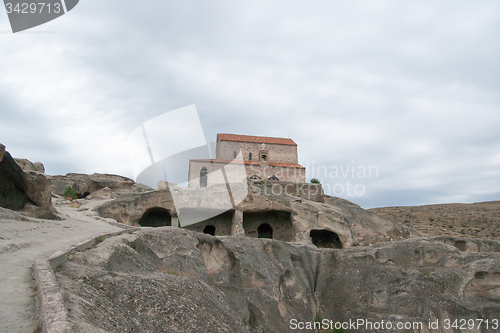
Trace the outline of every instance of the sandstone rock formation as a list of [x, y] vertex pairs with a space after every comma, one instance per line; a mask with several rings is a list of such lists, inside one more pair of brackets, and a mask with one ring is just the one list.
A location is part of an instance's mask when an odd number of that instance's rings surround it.
[[52, 190], [55, 194], [62, 195], [68, 186], [76, 189], [81, 197], [85, 197], [91, 193], [107, 187], [117, 194], [132, 192], [140, 192], [153, 189], [141, 184], [137, 184], [132, 180], [126, 177], [116, 175], [95, 173], [91, 175], [72, 173], [68, 173], [67, 175], [61, 176], [51, 176], [52, 186]]
[[[140, 229], [132, 234], [109, 238], [89, 250], [69, 256], [56, 273], [74, 331], [84, 332], [277, 332], [313, 332], [309, 329], [291, 329], [294, 322], [314, 323], [315, 318], [344, 322], [360, 319], [367, 321], [391, 323], [420, 322], [423, 329], [398, 330], [408, 332], [429, 332], [427, 327], [429, 320], [482, 319], [489, 319], [489, 331], [484, 326], [476, 332], [499, 332], [491, 327], [492, 319], [498, 319], [500, 309], [500, 242], [490, 241], [486, 244], [478, 240], [445, 238], [417, 238], [343, 250], [329, 249], [318, 249], [312, 246], [246, 237], [216, 237], [173, 227]], [[358, 326], [360, 332], [399, 331], [367, 328]], [[475, 244], [463, 248], [460, 242]]]
[[36, 162], [34, 163], [26, 159], [16, 158], [14, 158], [15, 162], [21, 167], [23, 171], [35, 171], [41, 173], [45, 173], [45, 169], [43, 164], [40, 162]]
[[35, 171], [23, 171], [20, 167], [7, 151], [5, 151], [5, 146], [0, 145], [0, 206], [6, 208], [19, 211], [24, 211], [38, 217], [52, 217], [51, 208], [51, 203], [50, 180], [42, 173]]
[[[229, 199], [225, 185], [215, 185], [211, 187], [196, 189], [185, 189], [170, 185], [170, 190], [152, 191], [134, 194], [123, 194], [114, 200], [105, 203], [95, 210], [103, 217], [112, 218], [122, 223], [134, 226], [154, 226], [177, 225], [175, 219], [179, 219], [180, 225], [194, 231], [203, 231], [205, 227], [212, 226], [218, 229], [217, 235], [245, 235], [257, 238], [258, 226], [264, 223], [270, 224], [275, 233], [273, 239], [306, 243], [310, 244], [315, 243], [314, 232], [329, 232], [333, 238], [327, 247], [347, 247], [370, 244], [388, 240], [401, 240], [419, 235], [411, 229], [400, 224], [391, 222], [354, 204], [344, 200], [323, 195], [321, 202], [308, 200], [304, 196], [300, 197], [288, 194], [283, 191], [274, 191], [272, 187], [266, 188], [250, 184], [230, 184], [233, 199], [238, 198], [234, 207]], [[188, 212], [195, 214], [207, 211], [220, 211], [220, 215], [192, 225], [185, 224], [182, 214]], [[146, 217], [154, 215], [167, 221], [165, 224], [143, 223]], [[317, 241], [325, 243], [320, 233]]]
[[112, 199], [116, 198], [116, 196], [109, 187], [106, 187], [91, 193], [89, 196], [86, 197], [89, 199]]

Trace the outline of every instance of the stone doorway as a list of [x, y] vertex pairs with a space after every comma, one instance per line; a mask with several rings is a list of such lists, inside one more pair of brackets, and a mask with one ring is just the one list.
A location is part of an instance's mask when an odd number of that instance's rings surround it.
[[212, 225], [208, 225], [203, 229], [203, 233], [213, 235], [211, 236], [215, 236], [216, 227]]
[[273, 231], [272, 227], [268, 224], [266, 223], [264, 223], [260, 225], [257, 230], [258, 234], [258, 238], [268, 238], [272, 239], [273, 237]]

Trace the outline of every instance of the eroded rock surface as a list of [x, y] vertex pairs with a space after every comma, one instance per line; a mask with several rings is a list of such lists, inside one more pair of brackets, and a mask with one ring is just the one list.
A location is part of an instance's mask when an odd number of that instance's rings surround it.
[[51, 176], [52, 186], [52, 190], [55, 194], [62, 195], [67, 187], [73, 187], [78, 193], [80, 197], [85, 197], [92, 193], [107, 187], [113, 192], [117, 194], [132, 193], [138, 193], [151, 190], [152, 189], [143, 184], [135, 183], [132, 179], [118, 175], [108, 174], [101, 174], [95, 173], [91, 175], [73, 173], [69, 173], [64, 175]]
[[34, 162], [34, 163], [26, 159], [18, 158], [14, 158], [15, 162], [25, 171], [34, 171], [42, 173], [45, 173], [45, 169], [43, 164], [40, 162]]
[[311, 246], [247, 237], [216, 237], [172, 227], [142, 229], [133, 234], [114, 237], [105, 240], [90, 250], [70, 256], [56, 273], [75, 331], [98, 332], [311, 332], [311, 330], [291, 330], [290, 320], [311, 322], [319, 316], [334, 321], [346, 321], [359, 318], [375, 321], [396, 322], [415, 321], [427, 323], [429, 319], [495, 319], [500, 312], [500, 252], [477, 253], [463, 252], [439, 238], [418, 238], [344, 250], [318, 249]]
[[[323, 251], [319, 273], [317, 289], [322, 291], [318, 296], [319, 311], [324, 318], [334, 317], [338, 321], [360, 318], [373, 322], [389, 321], [394, 322], [422, 322], [425, 328], [429, 320], [439, 319], [442, 324], [444, 319], [466, 319], [497, 319], [500, 313], [500, 280], [498, 276], [500, 269], [500, 252], [478, 253], [464, 253], [454, 246], [448, 245], [444, 239], [436, 238], [417, 238], [399, 242], [381, 243], [373, 246], [334, 252]], [[489, 332], [499, 332], [490, 326]]]
[[50, 180], [42, 173], [35, 171], [24, 171], [5, 149], [5, 146], [0, 145], [0, 207], [20, 211], [25, 211], [33, 216], [49, 218], [53, 216], [51, 209], [51, 203]]
[[332, 247], [346, 247], [371, 244], [389, 240], [401, 240], [417, 236], [416, 232], [400, 224], [389, 221], [350, 202], [342, 199], [324, 196], [322, 202], [315, 201], [273, 190], [262, 190], [265, 185], [253, 186], [250, 182], [247, 188], [247, 184], [230, 184], [232, 196], [236, 205], [233, 208], [225, 184], [199, 189], [184, 189], [173, 186], [166, 190], [124, 194], [112, 201], [107, 202], [95, 209], [101, 216], [115, 219], [119, 222], [133, 226], [141, 226], [141, 218], [152, 209], [163, 209], [173, 217], [178, 217], [182, 227], [184, 220], [180, 212], [188, 210], [195, 213], [207, 211], [230, 212], [233, 216], [236, 211], [242, 212], [242, 225], [232, 226], [232, 217], [219, 216], [218, 221], [211, 220], [188, 226], [192, 231], [203, 231], [206, 225], [214, 225], [222, 232], [214, 235], [234, 235], [234, 230], [239, 228], [237, 234], [243, 234], [252, 237], [257, 237], [257, 229], [260, 224], [268, 222], [274, 230], [274, 239], [312, 244], [315, 242], [311, 237], [311, 230], [325, 230], [334, 233], [338, 239], [337, 246], [332, 242]]

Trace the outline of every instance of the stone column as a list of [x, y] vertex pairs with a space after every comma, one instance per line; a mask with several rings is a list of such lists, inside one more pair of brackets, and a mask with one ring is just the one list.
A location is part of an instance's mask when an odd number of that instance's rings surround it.
[[175, 216], [171, 217], [171, 226], [174, 227], [179, 227], [178, 216]]
[[243, 227], [243, 211], [239, 210], [235, 210], [233, 216], [232, 221], [231, 236], [243, 236], [245, 235], [245, 231]]

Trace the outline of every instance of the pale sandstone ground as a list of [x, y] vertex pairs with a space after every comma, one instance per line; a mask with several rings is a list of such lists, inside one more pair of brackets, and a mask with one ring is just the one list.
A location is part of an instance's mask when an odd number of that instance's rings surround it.
[[92, 216], [92, 211], [78, 211], [76, 207], [71, 207], [68, 201], [61, 199], [53, 199], [53, 204], [66, 219], [59, 221], [30, 218], [23, 216], [12, 211], [0, 208], [0, 293], [1, 297], [0, 308], [0, 332], [10, 333], [14, 332], [25, 333], [33, 333], [37, 324], [34, 298], [35, 292], [34, 281], [32, 277], [32, 265], [35, 259], [46, 257], [58, 251], [67, 249], [79, 242], [94, 236], [105, 233], [121, 230], [121, 228], [111, 225], [102, 218]]
[[[428, 323], [430, 319], [445, 320], [489, 320], [490, 326], [466, 331], [500, 333], [499, 329], [490, 325], [500, 315], [500, 241], [452, 237], [416, 238], [341, 249], [319, 249], [310, 245], [251, 237], [212, 236], [180, 228], [168, 227], [141, 228], [131, 233], [105, 239], [90, 249], [72, 254], [55, 271], [71, 324], [75, 332], [98, 333], [110, 332], [227, 333], [277, 333], [292, 332], [311, 333], [312, 329], [293, 329], [289, 321], [310, 322], [318, 317], [341, 322], [362, 319], [372, 322], [413, 322]], [[361, 327], [357, 332], [430, 332], [422, 326], [422, 330], [380, 330]], [[438, 330], [445, 333], [453, 330]]]
[[416, 230], [423, 236], [434, 236], [445, 235], [500, 240], [500, 201], [494, 201], [469, 204], [444, 204], [417, 206], [405, 206], [377, 208], [368, 210], [394, 222], [401, 223]]

